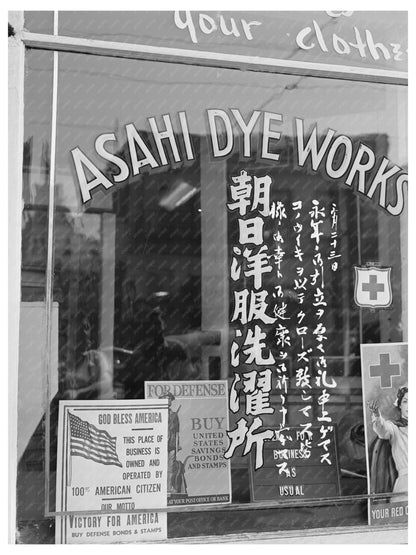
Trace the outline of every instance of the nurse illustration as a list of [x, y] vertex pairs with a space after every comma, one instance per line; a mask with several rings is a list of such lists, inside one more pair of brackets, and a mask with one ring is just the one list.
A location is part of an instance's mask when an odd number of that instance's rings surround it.
[[379, 438], [390, 442], [392, 455], [398, 475], [394, 483], [393, 489], [393, 493], [403, 492], [407, 494], [403, 496], [392, 497], [392, 502], [404, 501], [407, 500], [408, 482], [408, 387], [404, 386], [398, 389], [396, 400], [394, 404], [400, 412], [399, 418], [395, 420], [387, 420], [381, 415], [377, 401], [372, 401], [368, 403], [369, 408], [372, 414], [372, 419], [373, 429]]

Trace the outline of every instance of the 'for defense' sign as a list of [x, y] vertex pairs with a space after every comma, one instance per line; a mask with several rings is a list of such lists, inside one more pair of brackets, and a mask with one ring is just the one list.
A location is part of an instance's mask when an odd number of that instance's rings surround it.
[[168, 505], [189, 505], [231, 502], [231, 476], [230, 461], [224, 458], [227, 442], [228, 417], [227, 380], [199, 381], [145, 382], [145, 390], [146, 398], [165, 398], [169, 401], [168, 440], [168, 468], [167, 473]]

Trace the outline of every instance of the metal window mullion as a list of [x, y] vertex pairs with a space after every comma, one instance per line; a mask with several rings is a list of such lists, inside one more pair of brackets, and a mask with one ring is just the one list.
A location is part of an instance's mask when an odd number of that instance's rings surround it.
[[68, 52], [162, 62], [177, 63], [219, 68], [301, 75], [390, 84], [406, 85], [408, 80], [408, 72], [401, 71], [311, 62], [223, 53], [138, 44], [124, 43], [83, 38], [51, 35], [24, 32], [21, 37], [27, 47]]
[[8, 377], [8, 450], [7, 460], [8, 464], [7, 474], [8, 478], [8, 544], [17, 544], [17, 492], [18, 476], [17, 472], [18, 464], [18, 429], [19, 383], [21, 376], [19, 372], [19, 335], [21, 315], [21, 309], [22, 223], [23, 175], [24, 125], [25, 48], [21, 40], [21, 33], [24, 25], [23, 12], [19, 11], [9, 11], [8, 20], [12, 24], [16, 34], [8, 39], [8, 117], [8, 177], [9, 181], [8, 192], [8, 212], [9, 216], [8, 233], [8, 361], [9, 368]]
[[[53, 53], [52, 109], [51, 118], [50, 170], [49, 181], [48, 224], [47, 251], [46, 276], [45, 309], [46, 315], [46, 342], [45, 365], [45, 376], [46, 384], [45, 393], [46, 397], [45, 402], [45, 478], [45, 510], [46, 514], [50, 512], [49, 502], [50, 490], [50, 445], [51, 431], [50, 429], [51, 375], [52, 319], [53, 297], [54, 251], [53, 253], [54, 230], [55, 184], [56, 158], [57, 109], [58, 81], [58, 57], [59, 53], [56, 49]], [[54, 11], [54, 33], [57, 34], [58, 28], [58, 13]]]

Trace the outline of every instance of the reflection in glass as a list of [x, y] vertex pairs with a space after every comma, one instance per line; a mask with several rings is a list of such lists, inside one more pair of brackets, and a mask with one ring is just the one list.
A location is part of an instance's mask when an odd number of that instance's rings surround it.
[[[58, 399], [141, 399], [145, 380], [231, 379], [230, 346], [236, 330], [230, 321], [235, 308], [233, 292], [237, 286], [230, 278], [232, 247], [236, 242], [236, 215], [227, 209], [231, 179], [243, 171], [272, 177], [271, 203], [301, 201], [307, 206], [317, 198], [329, 208], [334, 202], [339, 209], [340, 270], [327, 281], [327, 375], [336, 378], [338, 386], [327, 408], [338, 427], [343, 496], [366, 492], [359, 347], [362, 342], [403, 341], [406, 324], [401, 299], [407, 297], [401, 269], [407, 248], [399, 240], [403, 218], [394, 218], [379, 210], [373, 201], [309, 168], [296, 164], [293, 117], [303, 118], [306, 128], [318, 122], [321, 141], [328, 127], [350, 136], [355, 148], [362, 142], [372, 147], [378, 159], [384, 156], [406, 168], [403, 117], [397, 121], [395, 108], [403, 102], [402, 92], [398, 87], [291, 76], [265, 74], [60, 53], [55, 194], [53, 298], [57, 321], [55, 332], [57, 355], [50, 379], [59, 385], [51, 405], [50, 432], [49, 507], [53, 511]], [[253, 110], [284, 114], [279, 130], [283, 134], [277, 148], [281, 156], [279, 164], [260, 159], [260, 128], [254, 128], [250, 157], [242, 156], [243, 138], [234, 122], [235, 149], [228, 157], [214, 159], [209, 142], [206, 110], [213, 107], [227, 111], [237, 107], [247, 122]], [[360, 312], [354, 304], [353, 267], [373, 261], [394, 268], [393, 294], [396, 300], [390, 311]], [[129, 177], [107, 190], [101, 187], [93, 191], [91, 200], [83, 204], [71, 152], [78, 147], [110, 181], [119, 172], [115, 164], [96, 155], [95, 139], [104, 133], [114, 133], [115, 139], [107, 149], [128, 163]], [[186, 112], [195, 159], [177, 162], [167, 142], [168, 163], [163, 166], [147, 119], [153, 116], [162, 127], [162, 115], [171, 114], [176, 140], [184, 149], [184, 138], [176, 114]], [[158, 169], [145, 168], [135, 177], [129, 158], [125, 126], [133, 122], [145, 144], [158, 160]], [[47, 221], [31, 205], [27, 212], [27, 241], [23, 258], [43, 256]], [[292, 285], [296, 276], [293, 236], [284, 265], [283, 301], [292, 315], [298, 308]], [[240, 456], [233, 460], [233, 498], [236, 503], [249, 501], [247, 468]], [[294, 341], [289, 354], [289, 426], [298, 424], [294, 364], [300, 345]], [[274, 230], [270, 222], [264, 228], [265, 243], [272, 247]], [[32, 459], [42, 465], [42, 452], [35, 454], [28, 447], [22, 460]], [[276, 289], [275, 276], [269, 275], [263, 284], [269, 295]], [[350, 524], [363, 521], [359, 505], [350, 514]], [[275, 340], [277, 323], [266, 326], [270, 343]], [[48, 149], [44, 141], [42, 165], [48, 169]], [[26, 142], [42, 140], [36, 128]], [[310, 256], [314, 245], [307, 243], [304, 256]], [[278, 405], [278, 395], [274, 390], [271, 403]], [[315, 378], [316, 370], [312, 359], [310, 371]], [[321, 513], [314, 525], [328, 517]], [[29, 115], [37, 112], [32, 105]], [[248, 370], [241, 364], [239, 372]]]

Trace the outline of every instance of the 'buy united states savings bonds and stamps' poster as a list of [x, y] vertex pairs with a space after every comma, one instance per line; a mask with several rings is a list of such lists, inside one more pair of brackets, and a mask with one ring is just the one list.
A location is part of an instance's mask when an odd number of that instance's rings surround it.
[[406, 343], [387, 343], [383, 344], [361, 344], [361, 356], [364, 412], [366, 437], [368, 490], [370, 494], [389, 494], [387, 497], [369, 499], [369, 523], [375, 525], [407, 522], [408, 514], [408, 347]]
[[228, 420], [227, 381], [195, 381], [145, 382], [145, 398], [166, 398], [169, 404], [168, 461], [168, 505], [183, 505], [221, 503], [231, 503], [231, 486], [230, 461], [224, 458], [224, 453], [227, 448], [228, 440], [226, 432], [228, 428]]
[[56, 518], [56, 543], [113, 543], [151, 541], [167, 538], [167, 514], [159, 509], [166, 507], [168, 404], [166, 400], [152, 400], [76, 401], [61, 401], [59, 409], [56, 510], [60, 512], [80, 512]]

